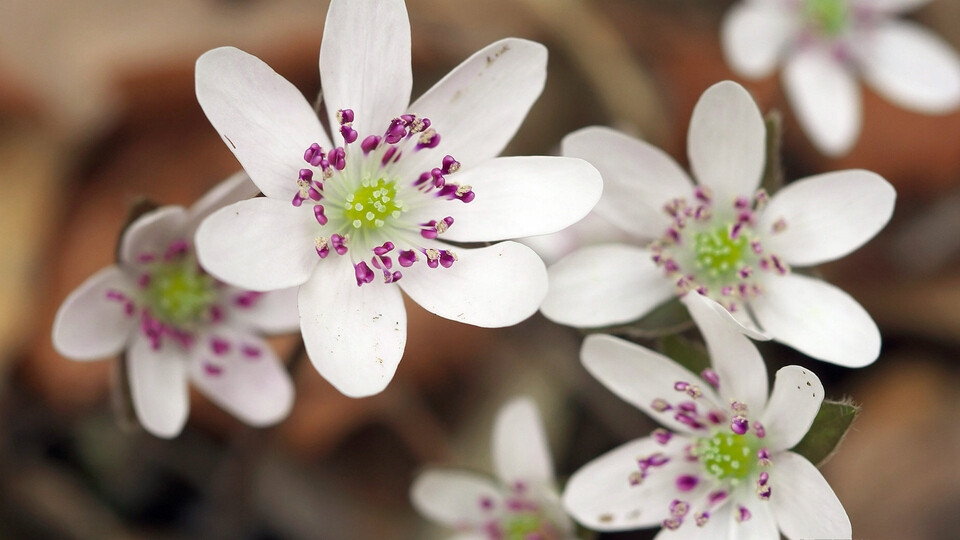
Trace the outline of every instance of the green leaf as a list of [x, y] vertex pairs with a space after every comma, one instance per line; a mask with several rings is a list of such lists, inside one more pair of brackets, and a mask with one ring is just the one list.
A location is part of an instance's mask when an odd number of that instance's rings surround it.
[[711, 366], [710, 359], [705, 347], [699, 343], [686, 338], [680, 335], [672, 335], [662, 337], [659, 342], [659, 347], [661, 352], [684, 367], [698, 374]]
[[782, 144], [782, 114], [776, 110], [771, 110], [764, 119], [766, 128], [766, 156], [764, 172], [762, 177], [761, 186], [768, 194], [772, 195], [784, 185], [784, 177], [781, 158]]
[[822, 405], [807, 435], [791, 450], [802, 455], [815, 465], [820, 466], [831, 458], [840, 444], [860, 410], [860, 407], [848, 401], [840, 402], [825, 400]]

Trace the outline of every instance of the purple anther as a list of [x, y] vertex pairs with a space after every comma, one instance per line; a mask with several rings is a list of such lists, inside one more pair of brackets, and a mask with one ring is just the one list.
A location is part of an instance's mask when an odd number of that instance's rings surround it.
[[758, 485], [763, 486], [767, 484], [769, 480], [769, 473], [765, 472], [761, 472], [759, 475], [758, 481]]
[[663, 261], [664, 270], [668, 273], [673, 273], [679, 271], [679, 266], [673, 258], [668, 258]]
[[468, 203], [475, 199], [475, 193], [471, 190], [466, 191], [461, 195], [459, 189], [457, 193], [457, 197], [464, 203]]
[[772, 463], [770, 451], [765, 447], [758, 450], [757, 454], [758, 464], [761, 466], [768, 466]]
[[386, 254], [393, 250], [396, 246], [391, 242], [388, 241], [380, 246], [374, 248], [373, 251], [376, 255], [381, 256]]
[[189, 247], [188, 243], [184, 240], [180, 239], [170, 243], [164, 255], [164, 260], [169, 261], [184, 255], [188, 251]]
[[673, 416], [676, 420], [684, 424], [693, 429], [701, 429], [705, 427], [694, 418], [688, 414], [683, 412], [679, 412]]
[[727, 491], [722, 490], [718, 490], [713, 492], [708, 495], [708, 503], [710, 506], [714, 506], [720, 503], [726, 499], [728, 495]]
[[657, 428], [650, 434], [658, 443], [662, 445], [666, 445], [673, 437], [673, 433], [665, 429], [661, 428]]
[[747, 410], [747, 406], [745, 403], [735, 400], [731, 400], [730, 404], [730, 408], [734, 411], [738, 412], [742, 412]]
[[768, 485], [763, 485], [757, 487], [757, 493], [758, 497], [762, 500], [769, 500], [772, 494], [772, 487]]
[[702, 397], [703, 393], [699, 386], [691, 385], [686, 389], [686, 393], [691, 397], [695, 399]]
[[651, 406], [652, 409], [657, 412], [663, 412], [671, 410], [673, 407], [665, 400], [661, 398], [657, 398], [652, 401]]
[[671, 503], [669, 507], [670, 512], [672, 516], [679, 517], [684, 517], [689, 511], [689, 505], [687, 502], [675, 499]]
[[427, 239], [435, 239], [438, 234], [436, 228], [436, 220], [432, 220], [422, 225], [421, 236]]
[[211, 322], [216, 323], [222, 322], [224, 317], [224, 313], [222, 308], [217, 305], [211, 305], [208, 311]]
[[304, 154], [304, 161], [314, 166], [318, 166], [323, 158], [324, 160], [324, 154], [323, 150], [318, 143], [313, 143], [307, 149]]
[[776, 255], [771, 255], [770, 258], [772, 263], [776, 270], [780, 275], [784, 275], [788, 273], [788, 269]]
[[389, 257], [382, 256], [380, 257], [375, 257], [371, 259], [371, 262], [376, 269], [381, 270], [388, 270], [392, 269], [392, 259]]
[[670, 461], [670, 458], [663, 454], [658, 452], [651, 455], [644, 459], [640, 460], [640, 465], [643, 469], [654, 467], [658, 467], [662, 466], [666, 464]]
[[322, 226], [327, 224], [328, 219], [325, 215], [323, 205], [315, 204], [313, 210], [316, 221]]
[[364, 261], [362, 261], [355, 265], [355, 275], [358, 286], [361, 286], [365, 283], [371, 283], [375, 277], [374, 273]]
[[720, 383], [719, 376], [714, 370], [708, 368], [701, 371], [701, 378], [715, 388], [718, 388]]
[[710, 516], [709, 512], [700, 512], [695, 515], [695, 522], [698, 527], [704, 527], [709, 520]]
[[638, 471], [632, 471], [628, 476], [628, 481], [631, 486], [636, 486], [642, 483], [644, 478], [644, 474]]
[[250, 360], [259, 359], [262, 355], [262, 350], [254, 345], [244, 344], [241, 347], [241, 352], [243, 356]]
[[739, 276], [743, 279], [747, 279], [752, 276], [753, 272], [753, 269], [749, 266], [743, 266], [739, 271]]
[[753, 421], [753, 429], [757, 437], [764, 438], [766, 434], [764, 426], [758, 421]]
[[361, 143], [361, 148], [365, 155], [372, 151], [378, 147], [381, 141], [381, 137], [374, 135], [370, 135], [365, 138]]
[[442, 171], [446, 174], [450, 174], [455, 172], [460, 169], [461, 164], [454, 157], [450, 155], [446, 155], [442, 161]]
[[110, 289], [105, 292], [105, 297], [109, 300], [124, 302], [126, 301], [126, 295], [122, 292], [114, 289]]
[[479, 505], [481, 509], [486, 510], [491, 510], [494, 506], [494, 502], [491, 498], [487, 497], [481, 497], [479, 501]]
[[682, 475], [677, 477], [676, 481], [676, 485], [677, 489], [683, 492], [691, 491], [697, 486], [699, 482], [699, 478], [694, 475]]
[[698, 186], [694, 191], [695, 198], [703, 202], [708, 203], [712, 200], [708, 189], [702, 186]]
[[447, 250], [441, 250], [439, 261], [441, 266], [445, 268], [450, 268], [454, 263], [457, 259], [455, 255], [451, 252]]
[[396, 146], [391, 146], [385, 152], [381, 159], [381, 165], [385, 166], [395, 159], [399, 159], [400, 155], [401, 155]]
[[671, 227], [666, 232], [666, 236], [674, 243], [679, 243], [680, 239], [680, 234], [675, 228]]
[[432, 124], [430, 119], [428, 118], [420, 118], [419, 121], [419, 127], [418, 131], [422, 131], [428, 129], [429, 129]]
[[302, 204], [304, 200], [299, 191], [294, 194], [292, 201], [292, 205], [295, 207], [300, 207]]
[[144, 273], [139, 276], [137, 283], [138, 287], [142, 289], [146, 289], [149, 285], [151, 281], [151, 275], [148, 273]]
[[213, 337], [210, 341], [210, 345], [211, 349], [216, 356], [221, 356], [229, 352], [230, 346], [229, 342], [222, 338], [218, 337]]
[[388, 276], [385, 275], [385, 279], [386, 283], [392, 283], [397, 281], [402, 278], [402, 273], [399, 271], [394, 271], [393, 273]]
[[329, 254], [329, 249], [327, 239], [324, 237], [318, 237], [315, 241], [315, 248], [318, 255], [322, 260]]
[[407, 134], [405, 123], [400, 119], [393, 119], [390, 124], [384, 135], [384, 140], [389, 144], [395, 144], [401, 141]]
[[743, 230], [743, 222], [739, 222], [731, 226], [729, 233], [729, 238], [732, 240], [737, 240], [740, 236]]
[[400, 251], [398, 257], [398, 263], [404, 268], [412, 266], [413, 264], [417, 262], [418, 258], [414, 250], [409, 250], [405, 251]]
[[[308, 190], [308, 194], [309, 198], [316, 202], [321, 200], [323, 198], [321, 192], [315, 187], [311, 186]], [[322, 188], [322, 184], [318, 184]]]
[[690, 401], [686, 401], [678, 404], [678, 409], [685, 412], [696, 413], [697, 411], [697, 406], [695, 402]]
[[345, 150], [341, 147], [337, 147], [330, 151], [328, 158], [331, 164], [336, 170], [341, 171], [345, 168]]
[[710, 423], [716, 425], [722, 424], [725, 420], [725, 417], [722, 412], [712, 410], [707, 414], [707, 418]]
[[404, 124], [408, 126], [414, 123], [417, 119], [416, 115], [407, 113], [399, 116], [400, 120], [402, 120]]
[[431, 180], [431, 176], [429, 172], [423, 172], [419, 177], [414, 183], [413, 185], [416, 186], [420, 186]]
[[750, 201], [746, 197], [740, 196], [736, 198], [734, 204], [734, 208], [738, 210], [744, 210], [750, 208]]
[[674, 518], [669, 518], [662, 521], [662, 527], [669, 530], [675, 530], [679, 528], [682, 524], [682, 520]]
[[708, 296], [709, 292], [709, 288], [704, 285], [701, 285], [696, 288], [696, 292], [701, 295], [704, 296]]
[[674, 390], [676, 391], [683, 392], [687, 390], [687, 388], [691, 385], [687, 382], [681, 381], [677, 381], [674, 385]]
[[[425, 129], [419, 139], [416, 148], [418, 150], [426, 148], [434, 148], [440, 143], [440, 135], [431, 129]], [[425, 118], [424, 122], [428, 122]]]
[[236, 306], [244, 309], [252, 307], [264, 293], [255, 291], [245, 291], [237, 296], [234, 301]]
[[203, 367], [206, 375], [216, 377], [222, 375], [223, 371], [223, 368], [210, 362], [204, 362]]
[[749, 520], [752, 516], [751, 512], [744, 506], [740, 505], [738, 508], [737, 514], [735, 514], [735, 518], [737, 522], [744, 522]]
[[785, 219], [781, 217], [773, 223], [771, 229], [773, 233], [778, 233], [783, 231], [787, 228], [787, 224]]
[[355, 117], [354, 111], [351, 109], [339, 109], [337, 112], [337, 120], [340, 125], [348, 124], [353, 122]]
[[739, 435], [743, 435], [748, 431], [749, 427], [749, 422], [747, 418], [741, 415], [737, 415], [732, 418], [730, 422], [730, 429], [735, 433]]
[[308, 183], [313, 180], [314, 172], [310, 169], [303, 168], [305, 169], [300, 169], [299, 174], [299, 180], [305, 183]]
[[335, 251], [339, 255], [343, 255], [347, 252], [346, 239], [342, 236], [338, 234], [331, 235], [330, 241]]

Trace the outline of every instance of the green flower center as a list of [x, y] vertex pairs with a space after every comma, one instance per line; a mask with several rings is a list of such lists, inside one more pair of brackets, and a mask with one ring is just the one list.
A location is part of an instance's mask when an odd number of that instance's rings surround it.
[[743, 256], [748, 247], [748, 239], [743, 235], [731, 239], [728, 227], [722, 226], [709, 231], [697, 233], [694, 239], [694, 245], [698, 267], [706, 270], [711, 277], [718, 278], [728, 277], [743, 266]]
[[741, 435], [728, 432], [719, 432], [710, 437], [701, 438], [697, 442], [695, 451], [705, 471], [720, 480], [728, 479], [739, 480], [746, 478], [755, 468], [757, 461], [757, 453], [760, 448], [759, 439], [751, 433]]
[[344, 207], [344, 217], [346, 222], [355, 229], [373, 230], [382, 228], [390, 218], [398, 218], [403, 210], [403, 203], [396, 199], [396, 186], [394, 181], [388, 181], [381, 178], [374, 181], [367, 179], [363, 180], [360, 187], [351, 194], [347, 195]]
[[829, 36], [836, 36], [842, 33], [844, 29], [848, 26], [848, 9], [847, 0], [807, 0], [804, 6], [807, 18], [825, 34]]
[[541, 517], [535, 514], [521, 514], [510, 518], [504, 525], [506, 540], [526, 540], [529, 535], [541, 532]]
[[215, 282], [212, 277], [200, 271], [193, 259], [187, 261], [158, 265], [151, 274], [149, 284], [145, 292], [145, 299], [153, 315], [162, 322], [181, 328], [192, 324], [205, 315], [216, 299]]

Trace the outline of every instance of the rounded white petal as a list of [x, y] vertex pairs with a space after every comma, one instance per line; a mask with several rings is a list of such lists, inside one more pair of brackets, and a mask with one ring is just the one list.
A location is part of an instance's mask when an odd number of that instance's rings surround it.
[[[168, 247], [171, 241], [180, 239], [192, 242], [187, 230], [188, 216], [187, 210], [179, 206], [164, 206], [146, 213], [128, 225], [124, 231], [121, 240], [119, 257], [121, 262], [128, 265], [138, 264], [139, 255], [148, 254], [160, 258]], [[183, 237], [177, 239], [178, 234]]]
[[[448, 180], [464, 186], [471, 186], [477, 197], [472, 202], [449, 201], [443, 211], [450, 211], [456, 222], [442, 235], [445, 240], [468, 242], [495, 241], [552, 233], [574, 224], [588, 214], [600, 199], [603, 183], [597, 170], [586, 161], [572, 158], [537, 156], [496, 158], [449, 176]], [[448, 210], [450, 204], [459, 205], [455, 210]], [[435, 214], [423, 220], [438, 219]]]
[[862, 115], [860, 90], [855, 79], [846, 67], [827, 52], [816, 48], [796, 51], [787, 61], [782, 75], [787, 97], [803, 130], [819, 150], [828, 156], [839, 156], [847, 153], [856, 141], [860, 132]]
[[734, 5], [724, 17], [721, 30], [721, 41], [726, 60], [734, 71], [745, 77], [757, 79], [772, 74], [794, 30], [792, 18], [782, 7], [774, 4], [751, 2], [747, 1]]
[[150, 433], [160, 438], [173, 438], [181, 432], [187, 419], [189, 408], [189, 400], [187, 384], [187, 352], [176, 344], [168, 341], [162, 343], [158, 350], [153, 348], [149, 339], [139, 334], [135, 337], [127, 355], [128, 377], [134, 410], [141, 425]]
[[528, 398], [523, 397], [513, 399], [501, 408], [495, 422], [492, 439], [492, 458], [497, 476], [507, 485], [512, 485], [518, 482], [549, 486], [554, 480], [553, 465], [545, 430], [538, 410], [534, 402]]
[[353, 126], [361, 138], [374, 134], [382, 135], [391, 119], [403, 113], [409, 103], [412, 83], [410, 26], [404, 2], [400, 0], [332, 0], [327, 14], [320, 51], [320, 70], [323, 93], [335, 139], [340, 140], [336, 115], [338, 109], [353, 109], [356, 115]]
[[685, 295], [682, 300], [689, 310], [705, 340], [710, 357], [713, 370], [717, 373], [720, 382], [718, 392], [724, 403], [736, 400], [746, 404], [753, 410], [762, 410], [766, 404], [768, 387], [766, 366], [758, 350], [744, 334], [744, 328], [716, 302], [699, 294], [691, 293]]
[[[776, 540], [780, 538], [778, 527], [774, 513], [774, 509], [769, 501], [763, 501], [756, 495], [756, 483], [743, 483], [735, 489], [731, 502], [726, 505], [728, 509], [728, 522], [729, 538], [740, 540]], [[749, 519], [738, 521], [740, 505], [746, 508], [749, 513]]]
[[[294, 395], [293, 384], [282, 362], [267, 342], [257, 336], [225, 327], [218, 327], [199, 337], [191, 353], [189, 372], [192, 381], [209, 399], [247, 424], [260, 427], [276, 423], [286, 417], [292, 407]], [[213, 348], [213, 339], [227, 344], [226, 350]]]
[[331, 145], [312, 106], [305, 99], [298, 89], [256, 57], [231, 47], [223, 47], [206, 52], [196, 62], [196, 91], [198, 100], [207, 117], [253, 181], [266, 196], [290, 201], [296, 191], [300, 168], [304, 166], [303, 156], [306, 149], [315, 142], [327, 149]]
[[930, 114], [942, 114], [956, 109], [960, 104], [960, 58], [950, 45], [928, 30], [915, 23], [897, 20], [891, 20], [879, 26], [871, 33], [861, 60], [863, 77], [874, 89], [889, 99], [908, 109]]
[[[564, 507], [575, 520], [588, 528], [599, 531], [619, 531], [654, 526], [669, 516], [669, 503], [680, 494], [675, 487], [676, 477], [691, 468], [694, 475], [699, 469], [698, 463], [690, 463], [681, 458], [683, 445], [690, 443], [689, 439], [675, 436], [664, 446], [649, 437], [635, 440], [620, 446], [591, 461], [574, 473], [566, 484], [562, 497]], [[637, 460], [655, 454], [660, 453], [672, 458], [666, 465], [650, 469], [647, 477], [638, 485], [630, 485], [630, 474], [639, 471]]]
[[[703, 527], [697, 526], [694, 521], [695, 517], [688, 517], [678, 529], [674, 530], [662, 528], [654, 538], [654, 540], [700, 540], [704, 539], [719, 540], [731, 539], [738, 540], [742, 537], [736, 535], [736, 528], [739, 524], [733, 518], [733, 505], [726, 501], [719, 507], [711, 509], [709, 519]], [[758, 540], [776, 539], [776, 537], [758, 537]], [[690, 512], [697, 512], [696, 508]]]
[[237, 203], [219, 210], [203, 221], [196, 234], [197, 257], [203, 268], [221, 280], [245, 289], [261, 291], [290, 287], [305, 283], [319, 260], [315, 248], [315, 240], [320, 228], [308, 208], [295, 208], [289, 202], [260, 197]]
[[770, 275], [765, 276], [764, 293], [750, 302], [751, 309], [763, 329], [776, 340], [814, 358], [848, 367], [862, 367], [872, 363], [879, 356], [881, 341], [878, 328], [867, 312], [847, 293], [824, 281], [793, 273], [784, 276]]
[[628, 243], [633, 241], [631, 236], [595, 212], [591, 212], [580, 221], [561, 231], [545, 235], [527, 237], [518, 240], [534, 249], [549, 266], [563, 257], [582, 247], [604, 243]]
[[[862, 170], [848, 170], [814, 176], [789, 184], [775, 194], [759, 219], [759, 228], [762, 233], [764, 249], [780, 257], [791, 265], [810, 266], [839, 258], [857, 249], [871, 239], [887, 224], [894, 210], [896, 191], [886, 180], [874, 173]], [[774, 233], [774, 224], [782, 219], [787, 228]]]
[[713, 190], [715, 200], [724, 205], [739, 196], [751, 196], [760, 183], [765, 160], [766, 128], [759, 109], [750, 94], [739, 84], [729, 81], [715, 84], [705, 91], [695, 107], [688, 132], [688, 153], [692, 170], [697, 181]]
[[530, 247], [514, 242], [502, 242], [492, 246], [474, 249], [452, 248], [458, 259], [450, 268], [429, 268], [423, 260], [402, 271], [403, 277], [398, 283], [405, 293], [426, 310], [445, 318], [481, 327], [502, 327], [516, 324], [535, 314], [547, 293], [547, 273], [542, 261]]
[[700, 398], [702, 406], [726, 409], [725, 404], [719, 400], [711, 387], [700, 380], [699, 376], [666, 357], [643, 347], [611, 336], [594, 334], [585, 338], [581, 351], [581, 359], [587, 371], [623, 400], [639, 408], [652, 418], [674, 431], [691, 434], [691, 428], [674, 418], [673, 411], [656, 412], [651, 405], [656, 398], [672, 403], [689, 399], [686, 394], [675, 390], [675, 383], [684, 382], [699, 386], [704, 395]]
[[188, 221], [186, 227], [187, 233], [192, 237], [202, 221], [214, 211], [231, 204], [255, 197], [259, 192], [259, 188], [255, 185], [244, 170], [232, 175], [215, 186], [192, 205], [188, 211]]
[[594, 211], [627, 232], [639, 238], [650, 239], [659, 237], [670, 225], [670, 218], [664, 210], [666, 203], [677, 198], [689, 198], [693, 191], [693, 184], [689, 177], [671, 157], [661, 150], [647, 143], [606, 127], [595, 126], [581, 129], [566, 136], [562, 143], [562, 155], [585, 159], [598, 169], [603, 179], [603, 193]]
[[621, 244], [608, 244], [583, 248], [568, 255], [549, 268], [549, 290], [541, 308], [543, 315], [558, 323], [578, 327], [598, 327], [627, 322], [638, 319], [675, 294], [671, 282], [664, 277], [663, 270], [652, 261], [650, 252], [644, 249]]
[[913, 10], [930, 2], [932, 0], [860, 0], [860, 4], [875, 9], [890, 12], [903, 12]]
[[452, 155], [463, 164], [465, 170], [499, 154], [514, 135], [543, 89], [546, 78], [547, 49], [541, 44], [522, 39], [508, 38], [494, 43], [478, 51], [454, 69], [409, 107], [409, 112], [430, 119], [433, 127], [441, 136], [441, 142], [435, 150], [423, 150], [405, 157], [398, 163], [404, 170], [417, 175], [438, 166], [445, 154]]
[[75, 360], [95, 360], [116, 355], [125, 347], [138, 319], [126, 313], [124, 303], [107, 298], [107, 291], [114, 290], [131, 296], [134, 289], [130, 280], [119, 267], [113, 265], [101, 270], [89, 278], [66, 298], [56, 314], [52, 332], [53, 347], [62, 355]]
[[297, 306], [298, 298], [298, 286], [276, 290], [261, 294], [251, 301], [242, 303], [239, 301], [245, 291], [234, 291], [227, 299], [229, 305], [225, 315], [227, 324], [256, 330], [269, 334], [288, 333], [296, 331], [300, 325], [299, 311]]
[[499, 487], [490, 478], [466, 471], [456, 470], [428, 469], [419, 475], [412, 485], [410, 495], [413, 505], [419, 512], [433, 521], [453, 527], [466, 527], [482, 525], [489, 517], [489, 512], [483, 508], [482, 501], [487, 500], [497, 505], [502, 499]]
[[791, 540], [814, 538], [852, 539], [852, 529], [850, 521], [841, 503], [818, 469], [803, 457], [792, 452], [785, 452], [776, 456], [771, 475], [773, 493], [769, 502], [773, 507], [774, 514], [780, 529], [785, 536]]
[[812, 424], [819, 410], [824, 397], [824, 389], [818, 377], [808, 369], [797, 366], [787, 366], [777, 371], [773, 389], [767, 406], [760, 418], [766, 430], [767, 434], [763, 441], [765, 446], [772, 452], [776, 452], [793, 447], [804, 437]]
[[381, 392], [392, 379], [403, 353], [406, 340], [406, 313], [398, 287], [377, 281], [357, 287], [349, 258], [337, 257], [319, 265], [309, 280], [299, 288], [299, 306], [302, 331], [307, 353], [319, 373], [341, 392], [350, 397], [364, 397]]

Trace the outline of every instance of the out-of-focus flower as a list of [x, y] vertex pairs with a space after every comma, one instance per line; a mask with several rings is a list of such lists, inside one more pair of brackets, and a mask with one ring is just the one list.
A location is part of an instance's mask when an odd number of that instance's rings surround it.
[[203, 265], [222, 280], [258, 291], [299, 285], [301, 326], [308, 353], [319, 372], [345, 395], [364, 396], [381, 392], [392, 379], [406, 344], [406, 316], [400, 291], [436, 315], [479, 326], [496, 327], [516, 324], [535, 312], [545, 296], [547, 281], [543, 262], [530, 248], [511, 241], [480, 248], [459, 248], [445, 242], [486, 242], [554, 232], [582, 218], [597, 203], [602, 187], [598, 173], [583, 160], [554, 157], [495, 157], [512, 137], [545, 84], [546, 50], [541, 44], [508, 38], [474, 54], [410, 106], [410, 27], [402, 0], [333, 0], [328, 13], [320, 55], [322, 85], [336, 144], [327, 137], [314, 111], [297, 89], [258, 59], [234, 48], [219, 48], [205, 54], [196, 62], [197, 96], [207, 116], [266, 197], [241, 202], [211, 215], [198, 230], [198, 252]]
[[248, 424], [262, 426], [276, 423], [287, 415], [293, 402], [293, 385], [281, 361], [259, 334], [294, 331], [298, 324], [294, 289], [264, 293], [241, 290], [217, 281], [196, 263], [192, 239], [200, 220], [224, 205], [253, 196], [258, 191], [245, 174], [238, 174], [219, 185], [188, 210], [178, 206], [161, 207], [138, 218], [123, 232], [118, 263], [96, 273], [68, 296], [57, 313], [52, 334], [54, 346], [61, 354], [75, 360], [94, 360], [113, 356], [125, 351], [132, 402], [140, 423], [153, 435], [168, 438], [179, 434], [188, 416], [188, 379], [211, 400]]
[[823, 401], [823, 388], [817, 376], [800, 366], [780, 368], [768, 399], [766, 366], [755, 347], [723, 310], [707, 298], [689, 294], [684, 300], [705, 337], [713, 365], [698, 376], [669, 359], [640, 346], [606, 335], [588, 336], [582, 348], [582, 360], [587, 370], [618, 396], [644, 411], [667, 428], [619, 447], [587, 464], [573, 475], [563, 493], [563, 505], [574, 518], [590, 528], [607, 531], [662, 526], [658, 539], [685, 538], [779, 538], [780, 531], [789, 538], [851, 538], [851, 524], [840, 502], [817, 468], [801, 455], [790, 451], [808, 431]]
[[517, 398], [503, 406], [497, 417], [492, 438], [494, 467], [499, 481], [469, 471], [442, 469], [431, 469], [424, 472], [416, 479], [411, 489], [412, 502], [419, 512], [437, 522], [458, 530], [457, 540], [552, 540], [575, 539], [572, 521], [562, 510], [555, 483], [552, 461], [542, 424], [535, 405], [527, 398]]
[[942, 114], [960, 107], [960, 58], [948, 44], [918, 24], [896, 18], [897, 14], [925, 4], [930, 0], [747, 0], [733, 7], [726, 16], [722, 28], [723, 49], [730, 66], [743, 77], [758, 78], [769, 75], [782, 60], [783, 80], [787, 95], [802, 127], [821, 151], [833, 156], [846, 154], [858, 138], [861, 125], [861, 94], [855, 78], [859, 75], [874, 89], [892, 101], [908, 109], [930, 114]]
[[850, 170], [814, 176], [790, 184], [770, 198], [759, 188], [765, 159], [765, 129], [763, 119], [748, 93], [736, 83], [724, 82], [707, 89], [694, 110], [688, 137], [688, 152], [697, 187], [671, 158], [653, 146], [605, 128], [587, 128], [569, 135], [564, 143], [565, 154], [589, 159], [603, 174], [605, 195], [596, 211], [623, 229], [632, 231], [640, 246], [621, 244], [596, 245], [576, 251], [550, 267], [550, 289], [541, 311], [553, 321], [579, 327], [597, 327], [634, 321], [671, 297], [692, 292], [714, 299], [744, 324], [813, 357], [849, 367], [859, 367], [873, 362], [880, 353], [879, 329], [863, 308], [845, 292], [827, 283], [791, 271], [791, 266], [808, 266], [836, 259], [862, 246], [886, 224], [894, 209], [895, 191], [882, 177], [868, 171]]

